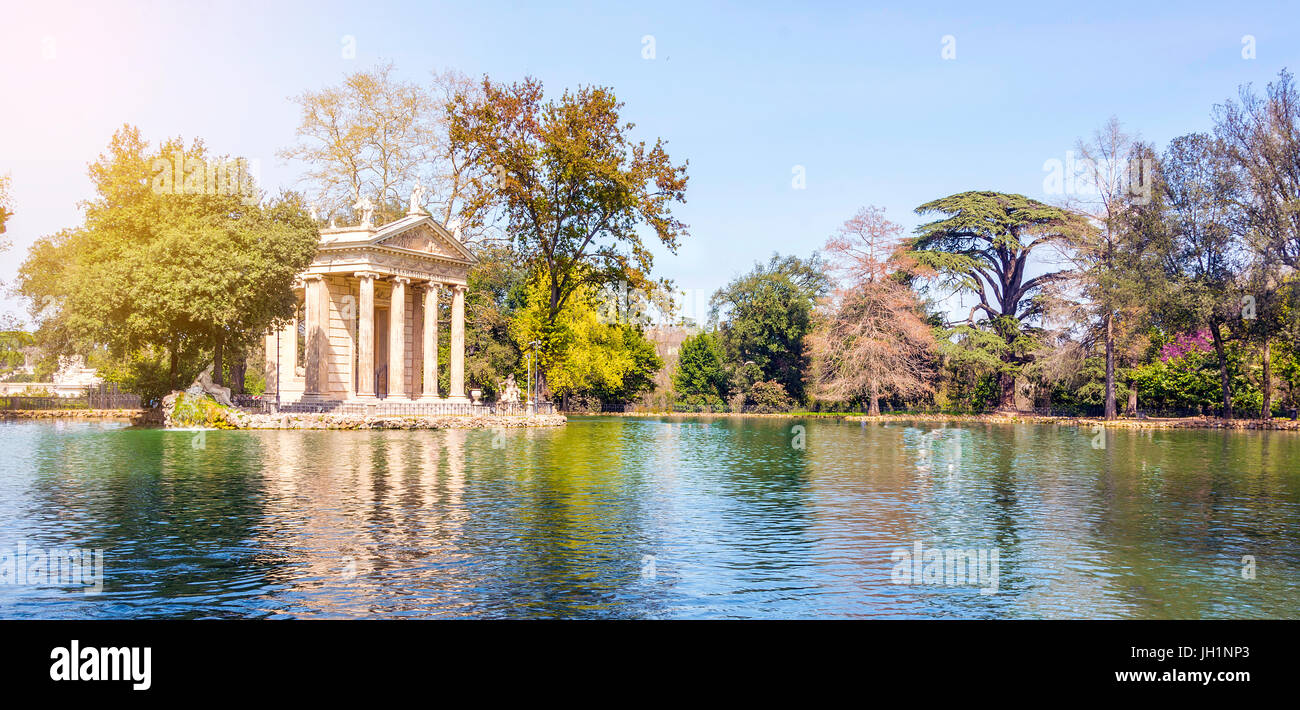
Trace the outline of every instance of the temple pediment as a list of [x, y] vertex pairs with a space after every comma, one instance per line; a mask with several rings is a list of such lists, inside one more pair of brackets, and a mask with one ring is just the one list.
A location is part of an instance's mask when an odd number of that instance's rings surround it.
[[412, 215], [377, 228], [363, 229], [339, 229], [322, 231], [322, 247], [353, 247], [376, 246], [409, 251], [438, 257], [443, 259], [471, 264], [478, 262], [472, 252], [462, 244], [447, 230], [427, 215]]

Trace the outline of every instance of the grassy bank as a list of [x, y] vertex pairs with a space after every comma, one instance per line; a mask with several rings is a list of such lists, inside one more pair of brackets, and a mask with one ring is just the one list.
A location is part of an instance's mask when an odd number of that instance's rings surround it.
[[[1237, 419], [1227, 420], [1211, 417], [1163, 418], [1122, 418], [1110, 421], [1094, 417], [1073, 417], [1001, 413], [975, 414], [943, 413], [891, 413], [872, 416], [858, 413], [801, 412], [775, 413], [703, 413], [681, 412], [627, 412], [592, 414], [586, 416], [665, 417], [696, 419], [739, 418], [836, 419], [853, 422], [960, 422], [1005, 424], [1026, 423], [1089, 427], [1097, 425], [1110, 428], [1154, 429], [1181, 428], [1212, 429], [1259, 429], [1300, 431], [1300, 422], [1289, 419]], [[569, 413], [569, 416], [585, 416], [578, 413]]]

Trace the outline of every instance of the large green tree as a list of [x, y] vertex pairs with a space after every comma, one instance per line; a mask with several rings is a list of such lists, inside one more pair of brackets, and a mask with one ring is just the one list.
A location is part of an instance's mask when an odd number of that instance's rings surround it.
[[806, 259], [776, 254], [766, 264], [758, 263], [752, 271], [735, 279], [711, 297], [710, 319], [718, 324], [718, 332], [732, 375], [732, 390], [747, 391], [757, 382], [774, 381], [782, 386], [786, 393], [798, 400], [804, 399], [804, 374], [810, 364], [805, 339], [813, 328], [813, 311], [818, 299], [825, 295], [829, 287], [829, 281], [819, 255]]
[[940, 214], [942, 218], [920, 225], [907, 247], [919, 265], [932, 270], [932, 280], [978, 297], [966, 323], [986, 327], [997, 333], [1008, 346], [1002, 353], [1003, 370], [1000, 375], [999, 409], [1014, 409], [1014, 380], [1029, 360], [1035, 334], [1034, 323], [1045, 313], [1045, 299], [1039, 297], [1045, 288], [1069, 275], [1066, 270], [1050, 271], [1027, 278], [1031, 254], [1049, 245], [1066, 245], [1086, 226], [1076, 214], [1020, 195], [985, 191], [963, 192], [923, 204], [915, 210], [920, 215]]
[[85, 224], [37, 240], [20, 269], [18, 286], [39, 322], [38, 338], [44, 347], [59, 354], [84, 353], [98, 344], [123, 361], [150, 362], [165, 352], [168, 386], [175, 387], [194, 372], [182, 372], [182, 364], [220, 357], [226, 349], [239, 353], [268, 330], [294, 316], [297, 300], [291, 288], [294, 276], [309, 264], [318, 245], [315, 227], [296, 194], [285, 194], [264, 204], [242, 161], [212, 157], [200, 141], [187, 147], [177, 138], [151, 149], [135, 127], [125, 126], [114, 134], [107, 152], [89, 167], [96, 196], [85, 204]]

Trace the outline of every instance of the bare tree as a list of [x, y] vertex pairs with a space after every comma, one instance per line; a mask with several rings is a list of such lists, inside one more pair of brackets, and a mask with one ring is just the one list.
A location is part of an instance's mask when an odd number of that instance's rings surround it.
[[428, 86], [399, 80], [391, 63], [349, 75], [340, 85], [294, 97], [302, 111], [296, 144], [279, 152], [282, 158], [302, 161], [308, 168], [303, 179], [326, 216], [337, 213], [350, 214], [354, 204], [362, 195], [376, 200], [380, 219], [396, 219], [407, 213], [408, 199], [416, 184], [424, 185], [431, 214], [463, 241], [478, 244], [493, 237], [490, 202], [495, 189], [490, 167], [463, 151], [453, 151], [449, 135], [449, 107], [457, 96], [480, 96], [482, 86], [456, 70], [434, 71]]
[[1141, 256], [1143, 240], [1131, 230], [1130, 209], [1153, 199], [1155, 163], [1144, 144], [1125, 132], [1116, 118], [1112, 117], [1087, 141], [1080, 140], [1077, 145], [1081, 158], [1080, 189], [1066, 201], [1070, 208], [1086, 217], [1094, 229], [1081, 230], [1071, 244], [1079, 284], [1088, 301], [1090, 314], [1099, 321], [1099, 339], [1103, 342], [1105, 362], [1104, 415], [1109, 421], [1117, 417], [1116, 394], [1117, 341], [1121, 339], [1130, 319], [1121, 316], [1131, 312], [1130, 265]]

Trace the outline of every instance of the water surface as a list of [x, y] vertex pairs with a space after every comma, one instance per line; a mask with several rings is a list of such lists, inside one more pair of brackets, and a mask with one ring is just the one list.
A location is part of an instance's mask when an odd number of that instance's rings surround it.
[[[0, 422], [0, 552], [26, 547], [103, 549], [105, 570], [102, 594], [67, 586], [0, 584], [0, 616], [7, 618], [287, 617], [692, 618], [1189, 618], [1300, 617], [1300, 436], [1293, 432], [1113, 431], [1099, 449], [1091, 431], [1041, 425], [863, 424], [823, 420], [576, 417], [560, 429], [386, 432], [320, 431], [193, 432], [132, 429], [115, 422]], [[997, 594], [982, 594], [977, 584], [896, 584], [895, 550], [912, 551], [919, 541], [925, 548], [998, 551]], [[1246, 556], [1255, 559], [1254, 580], [1241, 577]]]

